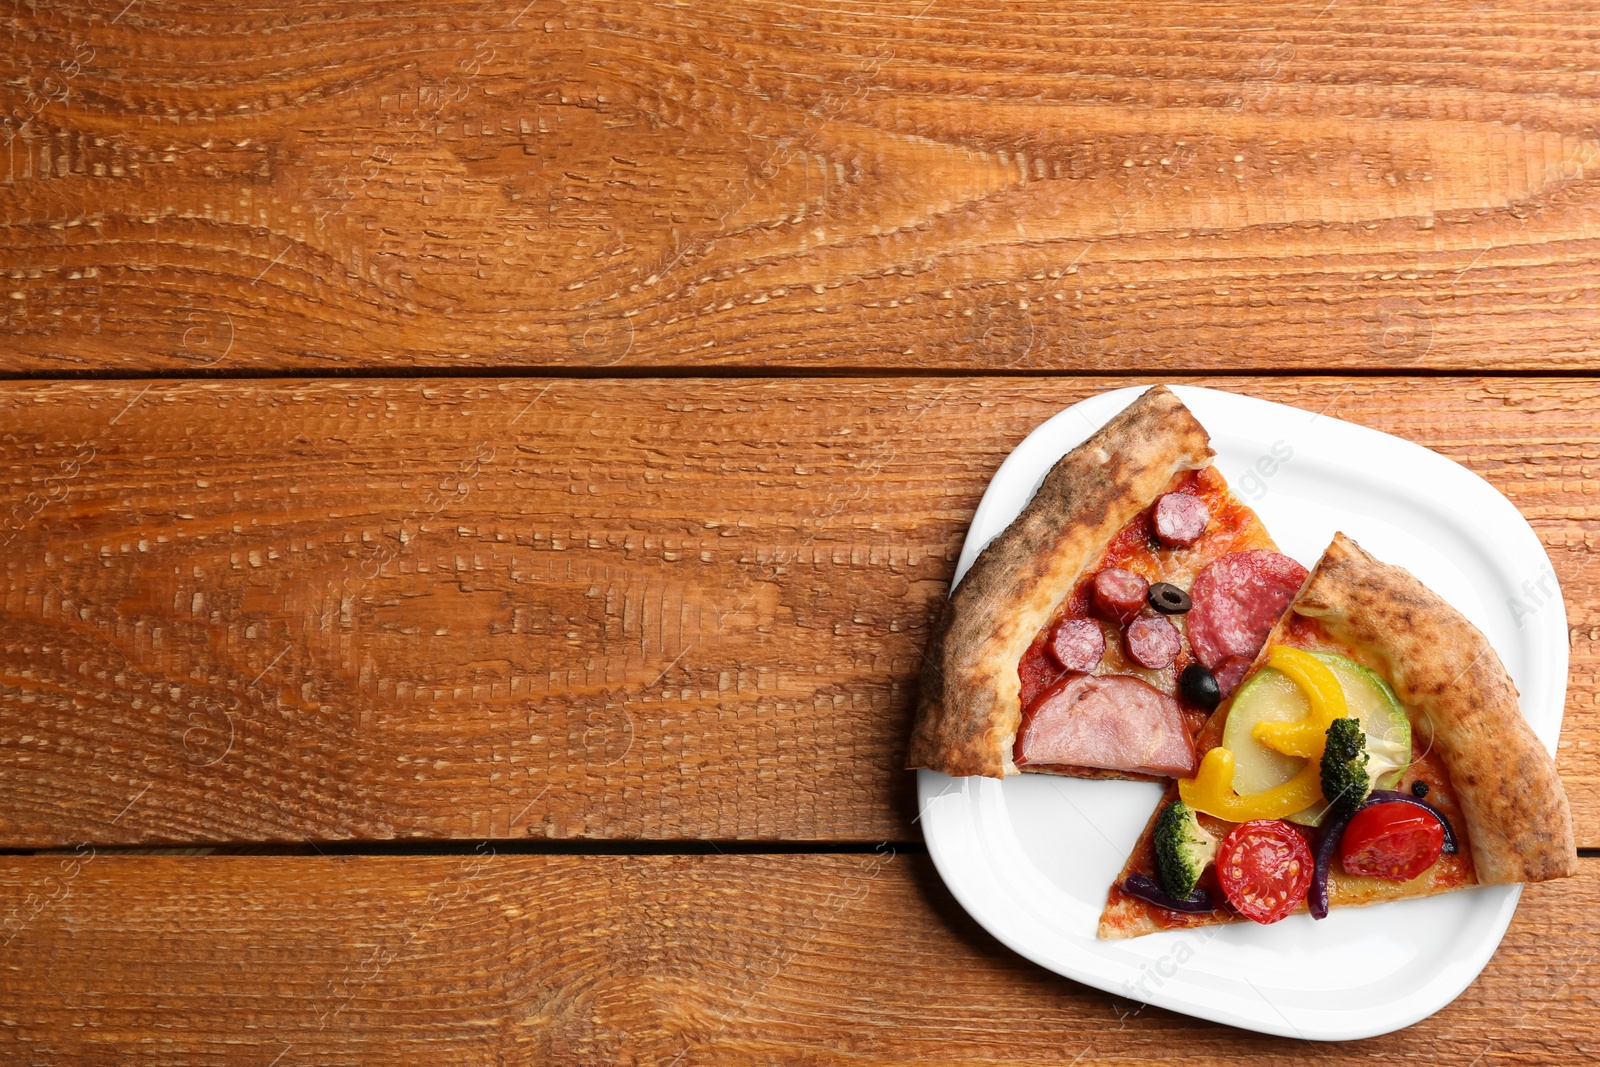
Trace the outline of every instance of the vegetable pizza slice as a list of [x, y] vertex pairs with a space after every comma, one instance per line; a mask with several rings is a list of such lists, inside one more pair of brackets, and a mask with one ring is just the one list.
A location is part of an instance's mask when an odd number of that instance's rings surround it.
[[1150, 389], [1051, 469], [1020, 516], [982, 551], [946, 604], [926, 654], [908, 765], [958, 775], [1005, 776], [1027, 771], [1097, 778], [1154, 778], [1193, 774], [1196, 767], [1195, 735], [1217, 704], [1242, 678], [1270, 630], [1307, 575], [1303, 567], [1279, 552], [1256, 514], [1235, 496], [1214, 466], [1207, 432], [1174, 394], [1160, 386]]
[[1251, 920], [1271, 924], [1302, 908], [1321, 919], [1331, 908], [1435, 894], [1469, 886], [1548, 880], [1576, 874], [1577, 860], [1568, 805], [1552, 761], [1519, 712], [1515, 687], [1485, 637], [1454, 609], [1401, 568], [1382, 563], [1339, 533], [1272, 632], [1240, 687], [1201, 729], [1199, 771], [1172, 784], [1109, 893], [1098, 932], [1101, 938], [1129, 937], [1164, 929]]

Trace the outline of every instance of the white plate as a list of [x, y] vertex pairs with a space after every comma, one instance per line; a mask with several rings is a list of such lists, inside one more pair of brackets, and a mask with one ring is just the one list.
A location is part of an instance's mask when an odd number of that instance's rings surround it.
[[[1521, 886], [1473, 888], [1433, 898], [1338, 910], [1319, 923], [1300, 913], [1268, 928], [1248, 923], [1109, 941], [1095, 938], [1108, 889], [1161, 794], [1158, 784], [1022, 775], [1003, 781], [920, 771], [920, 824], [941, 877], [968, 912], [1008, 947], [1052, 971], [1115, 994], [1214, 1021], [1277, 1035], [1324, 1040], [1364, 1038], [1406, 1027], [1447, 1005], [1474, 980], [1494, 952], [1515, 910]], [[1534, 533], [1506, 497], [1465, 468], [1414, 443], [1308, 411], [1206, 388], [1173, 388], [1211, 433], [1217, 466], [1237, 495], [1253, 506], [1283, 551], [1310, 567], [1336, 531], [1343, 530], [1379, 558], [1403, 566], [1459, 609], [1488, 636], [1521, 692], [1521, 711], [1553, 754], [1563, 715], [1568, 657], [1564, 607], [1547, 557]], [[1144, 391], [1138, 386], [1109, 392], [1076, 404], [1039, 427], [1003, 462], [979, 504], [956, 571], [958, 580], [981, 549], [1020, 512], [1052, 464]]]

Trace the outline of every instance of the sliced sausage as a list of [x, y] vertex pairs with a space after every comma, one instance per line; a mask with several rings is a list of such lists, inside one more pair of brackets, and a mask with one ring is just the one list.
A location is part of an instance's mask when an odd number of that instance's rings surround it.
[[1065, 669], [1085, 673], [1092, 672], [1099, 663], [1105, 651], [1106, 643], [1100, 624], [1093, 620], [1082, 618], [1067, 618], [1061, 620], [1052, 631], [1048, 647], [1057, 662]]
[[1126, 628], [1125, 643], [1129, 656], [1140, 665], [1152, 669], [1165, 668], [1174, 662], [1181, 648], [1181, 638], [1178, 630], [1169, 619], [1161, 615], [1137, 618]]
[[1046, 691], [1033, 706], [1015, 745], [1016, 764], [1071, 766], [1175, 776], [1191, 776], [1197, 763], [1193, 743], [1179, 702], [1140, 679], [1128, 676], [1071, 675]]
[[1092, 600], [1097, 611], [1109, 620], [1121, 624], [1126, 624], [1137, 616], [1144, 606], [1150, 583], [1142, 576], [1132, 571], [1121, 568], [1107, 568], [1100, 571], [1094, 576], [1092, 584]]
[[1276, 621], [1295, 596], [1309, 572], [1290, 557], [1265, 549], [1223, 555], [1200, 570], [1190, 590], [1192, 607], [1187, 617], [1188, 638], [1197, 658], [1215, 673], [1230, 656], [1253, 660]]
[[1222, 661], [1214, 673], [1217, 686], [1222, 698], [1227, 698], [1245, 678], [1254, 657], [1232, 656]]
[[1210, 520], [1209, 510], [1203, 499], [1190, 494], [1175, 492], [1163, 495], [1157, 502], [1154, 509], [1154, 525], [1157, 538], [1166, 548], [1178, 548], [1191, 546], [1204, 532]]

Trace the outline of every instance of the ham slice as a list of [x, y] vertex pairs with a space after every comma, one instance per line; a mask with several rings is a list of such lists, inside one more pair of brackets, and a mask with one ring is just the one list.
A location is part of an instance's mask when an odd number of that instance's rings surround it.
[[1197, 755], [1179, 701], [1136, 677], [1116, 675], [1100, 676], [1078, 675], [1059, 681], [1036, 700], [1017, 740], [1015, 758], [1016, 764], [1070, 766], [1183, 777], [1194, 775]]

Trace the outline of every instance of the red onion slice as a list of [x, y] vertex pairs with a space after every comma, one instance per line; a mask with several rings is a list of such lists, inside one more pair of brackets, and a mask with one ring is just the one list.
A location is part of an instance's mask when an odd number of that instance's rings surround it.
[[1216, 909], [1207, 890], [1198, 888], [1186, 899], [1173, 897], [1151, 878], [1136, 872], [1128, 876], [1121, 888], [1130, 895], [1171, 911], [1187, 913], [1208, 913]]
[[1307, 898], [1308, 908], [1313, 919], [1319, 920], [1326, 918], [1329, 909], [1328, 894], [1328, 879], [1333, 855], [1338, 848], [1343, 832], [1356, 811], [1348, 811], [1337, 815], [1324, 826], [1322, 835], [1315, 850], [1313, 875]]

